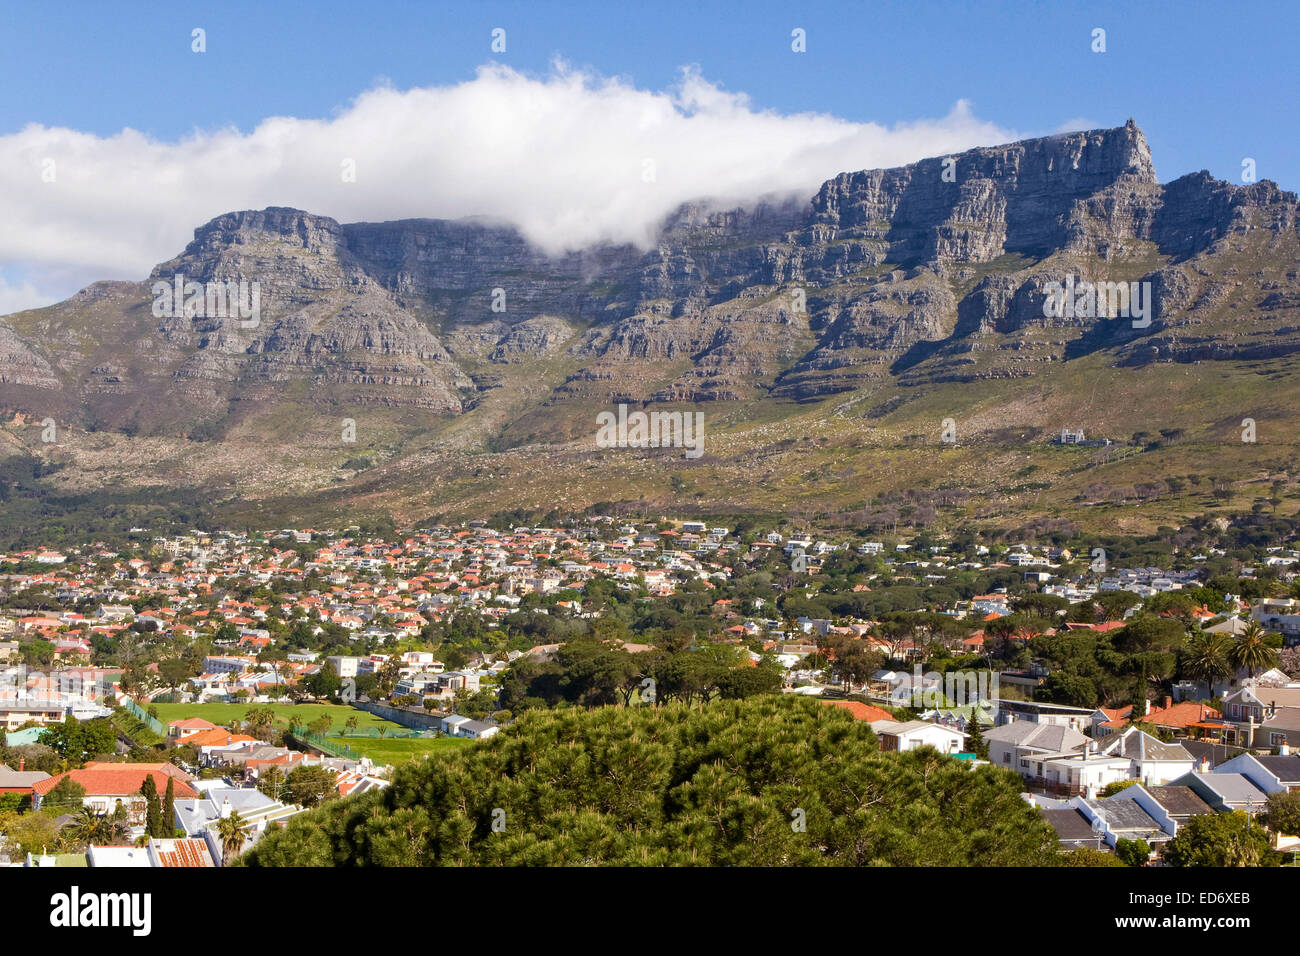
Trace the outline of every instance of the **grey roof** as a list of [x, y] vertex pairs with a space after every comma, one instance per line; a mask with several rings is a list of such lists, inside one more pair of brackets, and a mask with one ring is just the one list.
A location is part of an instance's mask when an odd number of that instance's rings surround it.
[[1017, 721], [988, 730], [984, 735], [986, 742], [1008, 743], [1014, 746], [1029, 747], [1052, 752], [1069, 752], [1087, 744], [1089, 737], [1069, 727], [1025, 721]]
[[1111, 798], [1085, 801], [1105, 820], [1112, 831], [1121, 830], [1157, 831], [1161, 829], [1160, 824], [1136, 802], [1130, 799], [1117, 799]]
[[1213, 812], [1213, 808], [1189, 786], [1167, 785], [1165, 786], [1146, 786], [1145, 788], [1157, 802], [1162, 807], [1172, 816], [1188, 816]]
[[[1258, 803], [1263, 805], [1268, 795], [1241, 773], [1213, 773], [1196, 775], [1198, 779], [1223, 798], [1224, 802], [1232, 804]], [[1190, 775], [1185, 775], [1172, 783], [1178, 784]]]
[[193, 833], [220, 817], [222, 804], [228, 800], [233, 811], [241, 813], [249, 813], [276, 804], [275, 800], [252, 788], [213, 788], [206, 797], [198, 798], [178, 799], [175, 803], [176, 814], [187, 833]]
[[1258, 726], [1263, 730], [1278, 730], [1289, 731], [1300, 730], [1300, 708], [1289, 706], [1280, 708], [1270, 717], [1263, 717]]
[[1198, 762], [1204, 759], [1209, 759], [1212, 768], [1244, 752], [1243, 748], [1210, 741], [1186, 738], [1179, 741], [1180, 745]]
[[1256, 756], [1255, 759], [1283, 783], [1300, 783], [1300, 755], [1289, 754], [1287, 755], [1272, 755]]
[[1156, 760], [1186, 761], [1192, 759], [1191, 754], [1179, 743], [1164, 743], [1157, 738], [1136, 728], [1128, 728], [1115, 740], [1102, 747], [1101, 752], [1106, 754], [1121, 755], [1137, 760]]
[[951, 728], [938, 724], [922, 720], [915, 720], [903, 722], [888, 720], [882, 720], [869, 724], [876, 733], [896, 734], [938, 727], [942, 729], [958, 733]]
[[1056, 810], [1072, 808], [1070, 801], [1073, 798], [1055, 798], [1042, 794], [1034, 794], [1034, 803], [1042, 810]]
[[1077, 808], [1043, 809], [1040, 812], [1045, 821], [1053, 827], [1062, 842], [1081, 841], [1097, 841], [1097, 837], [1092, 830], [1090, 821]]
[[48, 773], [41, 771], [20, 771], [14, 770], [3, 764], [0, 764], [0, 788], [27, 788], [50, 777]]

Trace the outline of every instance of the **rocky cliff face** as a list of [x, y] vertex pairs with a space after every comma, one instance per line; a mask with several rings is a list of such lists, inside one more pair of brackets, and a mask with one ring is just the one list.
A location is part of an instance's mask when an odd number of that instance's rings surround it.
[[[512, 228], [484, 221], [410, 221], [348, 224], [286, 208], [230, 213], [202, 226], [180, 256], [155, 268], [148, 282], [101, 284], [59, 305], [0, 322], [0, 403], [27, 407], [33, 394], [54, 394], [100, 424], [172, 431], [234, 415], [245, 401], [414, 407], [442, 416], [459, 416], [518, 367], [524, 372], [519, 396], [536, 408], [617, 400], [741, 402], [768, 396], [805, 401], [893, 378], [900, 384], [1025, 377], [1084, 352], [1110, 349], [1119, 363], [1241, 358], [1300, 350], [1296, 196], [1267, 182], [1238, 187], [1197, 173], [1160, 186], [1142, 131], [1131, 121], [1121, 128], [1060, 135], [931, 159], [896, 169], [844, 173], [823, 184], [811, 201], [768, 198], [740, 210], [688, 204], [666, 221], [654, 250], [602, 246], [550, 260], [531, 248]], [[194, 282], [257, 281], [261, 312], [254, 324], [236, 314], [156, 314], [153, 284], [181, 275]], [[1101, 311], [1051, 315], [1043, 308], [1051, 287], [1067, 278], [1150, 285], [1151, 321], [1145, 326]], [[541, 394], [527, 370], [542, 361], [569, 365]]]

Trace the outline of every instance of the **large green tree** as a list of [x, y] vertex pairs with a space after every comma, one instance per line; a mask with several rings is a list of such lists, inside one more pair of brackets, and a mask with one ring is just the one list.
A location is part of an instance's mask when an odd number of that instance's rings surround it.
[[147, 835], [155, 837], [163, 837], [171, 835], [164, 830], [162, 809], [156, 784], [151, 774], [145, 776], [140, 792], [146, 799], [146, 820], [145, 827]]
[[1265, 822], [1268, 828], [1276, 833], [1292, 836], [1300, 834], [1300, 791], [1284, 791], [1268, 796]]
[[80, 722], [68, 713], [62, 723], [50, 725], [38, 737], [38, 742], [52, 748], [68, 761], [79, 764], [92, 757], [113, 752], [116, 739], [114, 728], [106, 717]]
[[1237, 811], [1231, 813], [1198, 815], [1191, 817], [1166, 846], [1163, 855], [1164, 863], [1176, 867], [1236, 867], [1275, 866], [1279, 864], [1278, 854], [1272, 850], [1267, 832], [1246, 813]]
[[1241, 635], [1236, 638], [1229, 652], [1229, 661], [1234, 667], [1246, 669], [1251, 676], [1277, 666], [1278, 662], [1278, 652], [1267, 642], [1265, 629], [1256, 621], [1251, 620], [1246, 625]]
[[337, 773], [318, 765], [300, 765], [289, 772], [285, 780], [284, 797], [286, 801], [308, 807], [314, 807], [333, 796], [337, 796]]
[[1231, 675], [1232, 667], [1230, 660], [1232, 642], [1226, 635], [1215, 633], [1199, 633], [1188, 640], [1181, 666], [1181, 670], [1185, 677], [1212, 685], [1214, 681]]
[[527, 712], [503, 733], [442, 759], [414, 762], [399, 768], [389, 789], [329, 802], [264, 837], [241, 862], [257, 866], [348, 865], [1044, 865], [1063, 861], [1054, 833], [1019, 795], [1020, 779], [1004, 768], [971, 766], [931, 750], [882, 754], [870, 728], [841, 709], [777, 694], [741, 700], [716, 700], [702, 707], [676, 703], [654, 708], [611, 707]]

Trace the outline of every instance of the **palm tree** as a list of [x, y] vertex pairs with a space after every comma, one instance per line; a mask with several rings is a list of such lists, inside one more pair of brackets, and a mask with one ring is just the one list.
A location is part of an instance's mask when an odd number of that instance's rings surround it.
[[1183, 673], [1191, 679], [1204, 682], [1212, 687], [1215, 680], [1231, 675], [1233, 669], [1231, 663], [1232, 643], [1226, 635], [1215, 633], [1201, 633], [1190, 638], [1186, 647], [1186, 656], [1183, 663]]
[[242, 849], [245, 839], [242, 829], [247, 823], [237, 811], [232, 811], [229, 815], [219, 818], [216, 824], [216, 830], [222, 850], [222, 862], [225, 866]]
[[95, 843], [107, 842], [104, 838], [111, 824], [107, 814], [100, 814], [91, 806], [83, 805], [75, 813], [73, 819], [65, 828], [69, 842], [79, 846], [88, 846]]
[[1229, 651], [1229, 661], [1234, 667], [1245, 668], [1251, 676], [1277, 665], [1277, 653], [1266, 641], [1264, 628], [1256, 620], [1250, 620]]

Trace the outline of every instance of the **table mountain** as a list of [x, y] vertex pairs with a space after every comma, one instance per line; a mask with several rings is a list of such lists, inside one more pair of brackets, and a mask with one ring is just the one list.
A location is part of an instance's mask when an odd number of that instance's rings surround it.
[[[227, 213], [198, 228], [192, 243], [141, 282], [98, 282], [62, 303], [0, 319], [0, 406], [27, 421], [51, 416], [72, 429], [158, 440], [295, 441], [334, 455], [324, 422], [369, 416], [377, 460], [419, 462], [419, 449], [501, 452], [518, 445], [590, 440], [594, 413], [614, 402], [690, 403], [725, 421], [791, 419], [811, 407], [886, 423], [901, 407], [940, 396], [955, 417], [970, 396], [1040, 382], [1067, 405], [1071, 367], [1115, 370], [1276, 359], [1300, 349], [1297, 196], [1267, 181], [1237, 186], [1197, 172], [1161, 185], [1141, 129], [1132, 121], [1119, 128], [1063, 134], [944, 156], [893, 169], [846, 172], [822, 184], [813, 197], [760, 197], [738, 209], [700, 201], [682, 206], [663, 224], [653, 250], [608, 245], [547, 258], [507, 225], [480, 220], [345, 223], [287, 207]], [[260, 315], [159, 313], [157, 289], [180, 277], [200, 284], [257, 283]], [[1100, 308], [1044, 309], [1053, 287], [1069, 279], [1151, 290], [1146, 323]], [[1051, 429], [1046, 415], [976, 416], [983, 435], [1019, 425]], [[1175, 412], [1155, 409], [1152, 419], [1188, 426]], [[321, 432], [307, 441], [304, 422]]]

